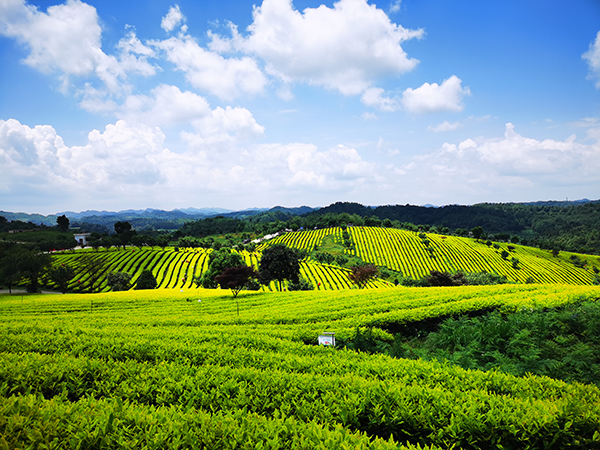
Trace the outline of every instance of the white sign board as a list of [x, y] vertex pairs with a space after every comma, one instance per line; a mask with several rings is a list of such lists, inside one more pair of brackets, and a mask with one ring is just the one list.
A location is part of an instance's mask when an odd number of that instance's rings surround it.
[[327, 334], [325, 335], [319, 335], [318, 338], [318, 344], [320, 345], [331, 346], [335, 346], [335, 336], [332, 334]]

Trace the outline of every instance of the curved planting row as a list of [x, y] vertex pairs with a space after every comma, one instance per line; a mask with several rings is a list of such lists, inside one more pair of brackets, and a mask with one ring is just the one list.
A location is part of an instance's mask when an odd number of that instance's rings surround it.
[[[408, 277], [417, 279], [427, 275], [433, 270], [452, 272], [459, 271], [476, 273], [481, 272], [495, 273], [506, 276], [510, 281], [521, 282], [580, 284], [591, 284], [594, 274], [592, 270], [577, 267], [565, 259], [555, 257], [546, 251], [520, 245], [496, 244], [498, 248], [480, 241], [468, 238], [430, 234], [423, 236], [411, 231], [377, 227], [348, 227], [348, 232], [354, 245], [354, 250], [346, 249], [347, 254], [357, 256], [367, 262], [397, 271]], [[341, 241], [342, 230], [338, 228], [289, 232], [260, 245], [260, 251], [275, 243], [282, 243], [291, 247], [311, 251], [320, 245], [324, 237], [332, 234]], [[508, 252], [508, 257], [502, 258], [502, 251]], [[310, 273], [306, 277], [311, 280]]]
[[[194, 249], [176, 251], [172, 249], [163, 250], [129, 248], [127, 249], [107, 252], [103, 251], [87, 251], [75, 253], [66, 253], [53, 255], [54, 264], [64, 264], [73, 267], [75, 275], [68, 288], [76, 292], [85, 292], [90, 290], [92, 282], [94, 286], [94, 291], [108, 291], [107, 277], [109, 273], [115, 271], [128, 273], [132, 275], [131, 284], [135, 284], [143, 270], [150, 270], [156, 278], [158, 288], [194, 288], [194, 277], [200, 275], [207, 268], [209, 251]], [[42, 285], [51, 288], [57, 288], [47, 275], [41, 278]], [[90, 263], [83, 262], [90, 259], [97, 262], [96, 268], [90, 268]]]

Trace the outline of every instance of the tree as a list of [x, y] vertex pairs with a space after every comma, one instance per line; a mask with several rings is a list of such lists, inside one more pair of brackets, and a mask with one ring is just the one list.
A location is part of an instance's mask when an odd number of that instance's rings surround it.
[[351, 272], [348, 276], [350, 280], [360, 288], [364, 287], [373, 279], [377, 277], [379, 273], [378, 269], [375, 265], [371, 264], [364, 265], [360, 265], [351, 267]]
[[472, 232], [474, 238], [478, 240], [483, 236], [483, 228], [480, 226], [476, 227], [475, 227], [471, 230], [471, 234]]
[[64, 232], [68, 231], [70, 223], [68, 217], [67, 219], [66, 215], [61, 215], [63, 216], [58, 216], [56, 220], [58, 228], [62, 231]]
[[223, 270], [221, 274], [215, 277], [214, 280], [223, 289], [231, 289], [234, 300], [239, 293], [250, 280], [258, 275], [253, 268], [245, 265], [241, 265], [234, 267], [228, 267]]
[[121, 244], [124, 249], [125, 245], [129, 243], [135, 233], [132, 229], [131, 223], [125, 221], [121, 221], [114, 224], [114, 229]]
[[108, 274], [107, 278], [107, 282], [110, 287], [113, 291], [124, 291], [130, 289], [130, 283], [132, 276], [131, 274], [124, 272], [113, 271]]
[[196, 285], [206, 288], [216, 288], [218, 284], [215, 280], [215, 277], [219, 276], [227, 268], [245, 265], [243, 258], [240, 254], [231, 252], [230, 248], [224, 248], [210, 253], [209, 260], [209, 266], [207, 271], [201, 276], [194, 279]]
[[259, 278], [262, 284], [266, 285], [276, 279], [279, 283], [279, 290], [282, 291], [282, 283], [285, 279], [296, 283], [299, 281], [300, 267], [300, 259], [298, 253], [294, 250], [282, 244], [274, 244], [266, 249], [262, 255], [259, 267]]
[[8, 286], [9, 293], [12, 293], [12, 285], [20, 280], [22, 276], [19, 271], [18, 264], [19, 261], [18, 256], [19, 246], [14, 246], [8, 251], [0, 261], [0, 284]]
[[52, 267], [49, 272], [50, 279], [58, 285], [60, 291], [65, 294], [67, 290], [69, 281], [74, 277], [75, 273], [74, 269], [68, 265], [60, 264], [60, 265]]
[[24, 249], [18, 253], [18, 264], [17, 262], [18, 271], [25, 277], [29, 279], [29, 283], [27, 287], [27, 292], [34, 293], [39, 292], [39, 286], [38, 281], [40, 274], [51, 265], [51, 257], [47, 254], [28, 249]]
[[155, 289], [157, 286], [157, 281], [155, 277], [150, 270], [144, 270], [140, 275], [136, 283], [135, 290], [149, 289]]
[[79, 265], [84, 273], [88, 274], [88, 281], [87, 281], [90, 292], [94, 292], [96, 288], [97, 283], [101, 280], [103, 275], [107, 268], [107, 264], [101, 256], [90, 253], [82, 255], [78, 260]]

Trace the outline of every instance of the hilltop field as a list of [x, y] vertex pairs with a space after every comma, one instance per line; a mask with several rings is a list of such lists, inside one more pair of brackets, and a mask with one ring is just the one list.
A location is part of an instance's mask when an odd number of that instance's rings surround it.
[[[381, 277], [370, 282], [368, 288], [390, 287], [401, 283], [403, 279], [417, 280], [435, 270], [452, 273], [459, 271], [471, 273], [487, 272], [505, 276], [509, 282], [530, 283], [592, 284], [600, 268], [600, 257], [566, 252], [559, 253], [521, 245], [379, 227], [330, 227], [316, 230], [289, 232], [259, 244], [253, 252], [239, 250], [248, 265], [258, 268], [261, 252], [273, 244], [282, 243], [289, 247], [306, 251], [308, 255], [301, 264], [301, 275], [317, 290], [332, 290], [352, 288], [348, 266], [357, 260], [379, 266]], [[76, 268], [76, 275], [68, 287], [75, 292], [87, 291], [91, 282], [98, 282], [97, 289], [107, 291], [106, 274], [112, 271], [130, 272], [134, 284], [143, 270], [151, 270], [157, 281], [159, 288], [188, 289], [195, 287], [194, 278], [202, 275], [208, 268], [208, 259], [211, 249], [174, 247], [163, 249], [155, 247], [129, 247], [125, 249], [95, 250], [67, 252], [53, 256], [56, 263], [70, 265]], [[78, 262], [86, 255], [103, 262], [100, 274], [93, 275]], [[41, 283], [48, 288], [56, 287], [46, 276]], [[277, 286], [273, 282], [267, 289], [276, 290]]]

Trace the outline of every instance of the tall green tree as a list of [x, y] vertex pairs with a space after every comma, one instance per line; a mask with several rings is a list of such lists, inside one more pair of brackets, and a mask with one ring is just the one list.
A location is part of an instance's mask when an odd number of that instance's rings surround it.
[[75, 271], [71, 266], [63, 264], [58, 265], [54, 266], [50, 269], [49, 274], [51, 280], [58, 285], [60, 291], [65, 294], [68, 288], [68, 284], [71, 279], [75, 276]]
[[19, 246], [14, 246], [8, 250], [0, 260], [0, 284], [6, 286], [11, 294], [12, 292], [12, 285], [18, 282], [22, 277], [18, 265], [19, 262], [18, 255]]
[[18, 254], [18, 259], [17, 266], [19, 271], [24, 277], [29, 279], [29, 283], [27, 287], [27, 292], [34, 293], [39, 292], [39, 276], [51, 266], [51, 259], [49, 255], [35, 250], [27, 249], [22, 249]]
[[59, 229], [64, 232], [68, 231], [70, 223], [68, 218], [64, 214], [62, 215], [57, 217], [56, 221]]
[[135, 234], [136, 234], [132, 227], [130, 223], [126, 221], [119, 221], [114, 224], [114, 229], [118, 239], [121, 244], [123, 248], [130, 242]]
[[300, 256], [296, 251], [282, 244], [274, 244], [266, 249], [262, 255], [259, 267], [259, 279], [261, 283], [266, 285], [276, 279], [279, 283], [279, 290], [282, 291], [282, 282], [285, 280], [291, 281], [295, 283], [299, 283], [300, 267]]

